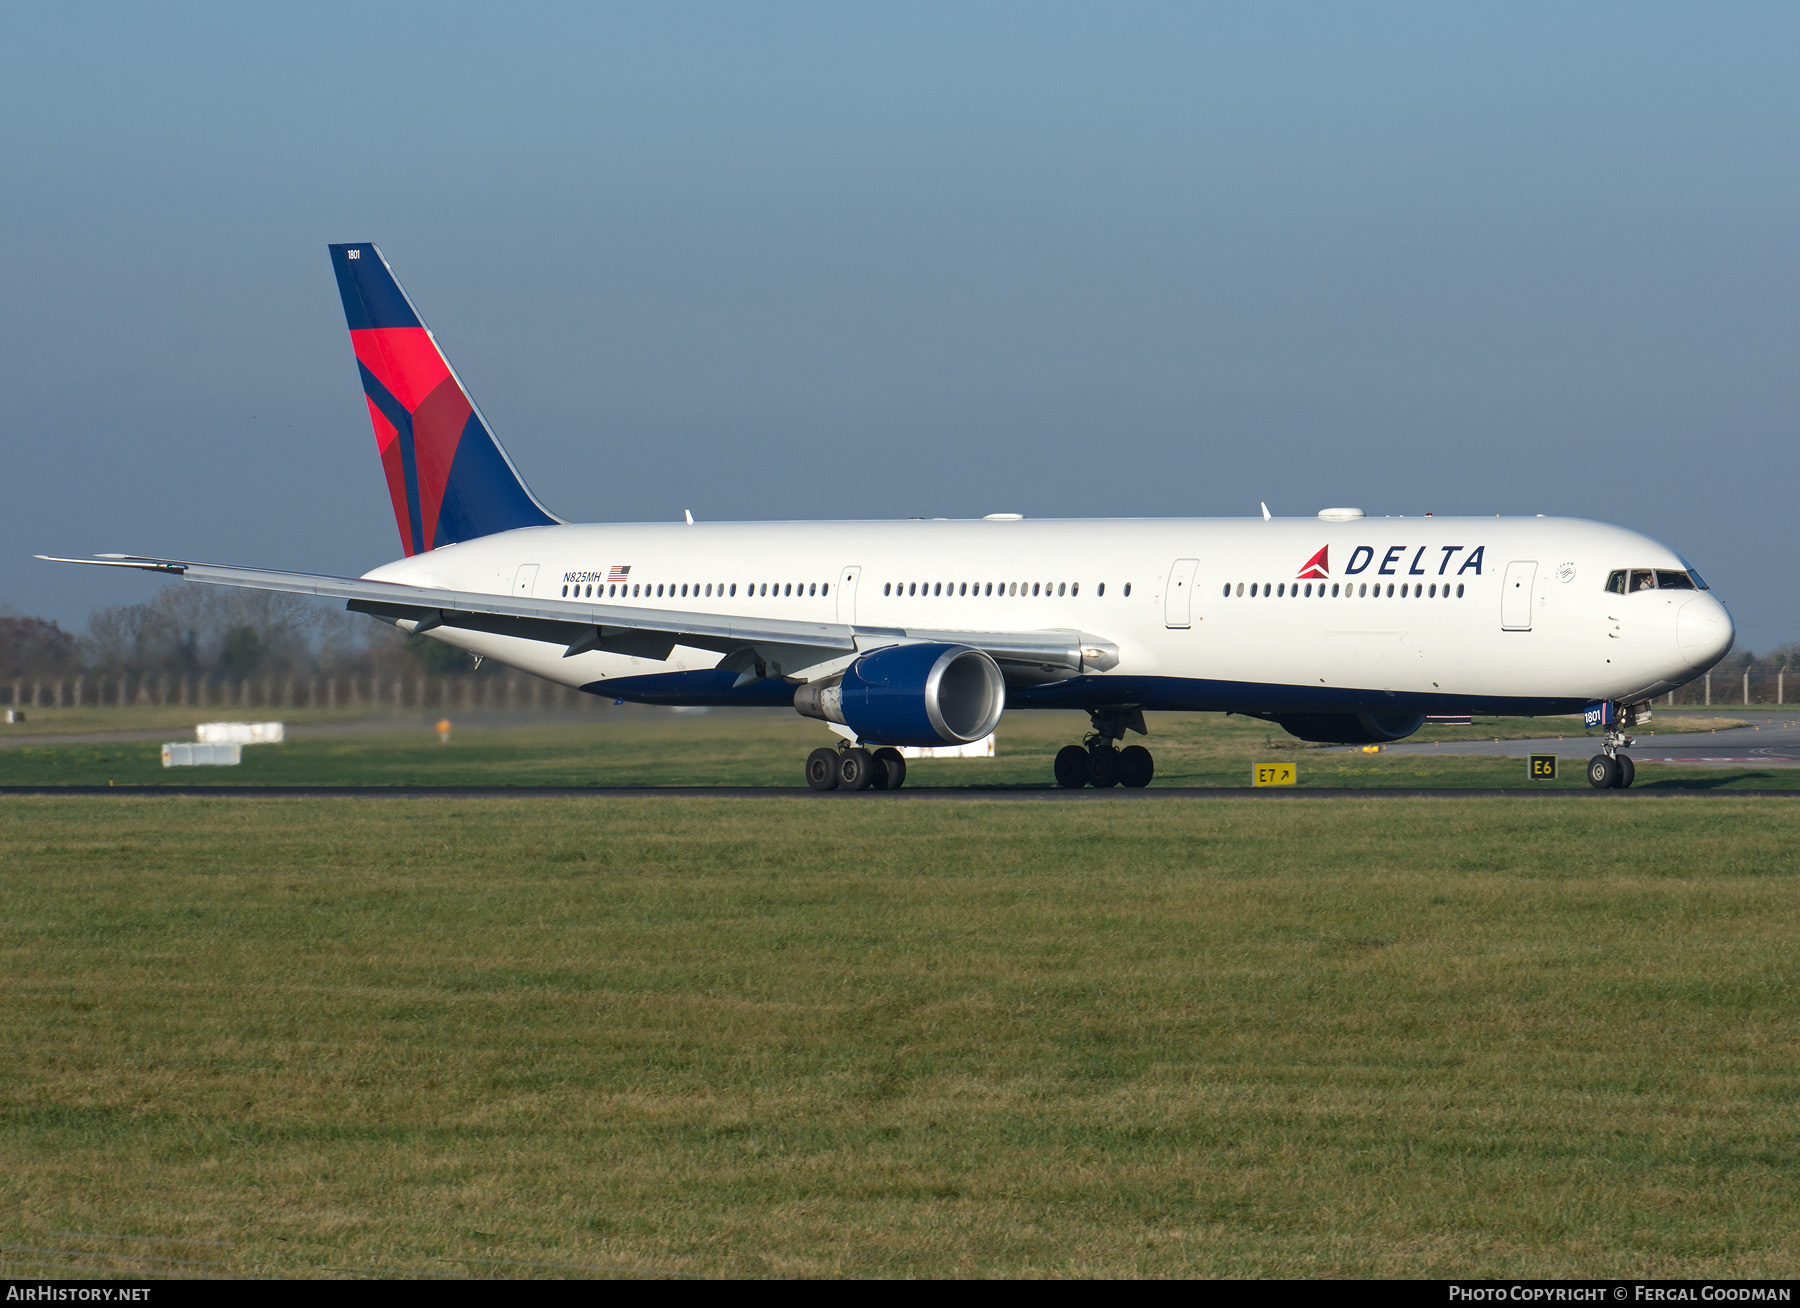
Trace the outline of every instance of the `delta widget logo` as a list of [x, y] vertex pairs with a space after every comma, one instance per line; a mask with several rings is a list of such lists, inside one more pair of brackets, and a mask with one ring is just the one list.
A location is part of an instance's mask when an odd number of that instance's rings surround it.
[[1324, 580], [1329, 579], [1328, 545], [1317, 551], [1302, 567], [1296, 576], [1296, 580]]

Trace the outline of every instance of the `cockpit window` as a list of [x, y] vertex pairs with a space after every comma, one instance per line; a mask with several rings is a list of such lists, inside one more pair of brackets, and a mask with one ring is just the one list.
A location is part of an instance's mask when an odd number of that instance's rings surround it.
[[1613, 570], [1608, 576], [1605, 587], [1606, 592], [1621, 594], [1626, 593], [1626, 580], [1627, 574], [1625, 570]]
[[1643, 590], [1654, 589], [1656, 585], [1655, 574], [1649, 570], [1632, 570], [1630, 574], [1629, 587], [1630, 592], [1635, 593]]
[[1658, 570], [1657, 575], [1657, 589], [1696, 589], [1693, 580], [1686, 571], [1674, 571]]
[[1709, 590], [1710, 588], [1697, 571], [1690, 569], [1687, 574], [1698, 590]]

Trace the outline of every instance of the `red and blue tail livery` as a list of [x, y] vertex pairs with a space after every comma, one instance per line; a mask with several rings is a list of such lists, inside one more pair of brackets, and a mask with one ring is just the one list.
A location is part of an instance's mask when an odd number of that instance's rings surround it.
[[405, 554], [410, 556], [441, 546], [522, 527], [555, 525], [560, 521], [543, 509], [516, 472], [374, 244], [332, 244], [329, 249]]

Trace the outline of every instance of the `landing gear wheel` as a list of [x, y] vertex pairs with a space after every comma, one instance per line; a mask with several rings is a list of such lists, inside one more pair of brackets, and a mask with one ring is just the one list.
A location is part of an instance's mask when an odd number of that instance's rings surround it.
[[1119, 753], [1109, 746], [1097, 746], [1088, 752], [1088, 781], [1094, 788], [1105, 789], [1118, 785], [1122, 779]]
[[1089, 762], [1087, 751], [1078, 745], [1070, 745], [1062, 748], [1057, 754], [1054, 761], [1054, 775], [1059, 787], [1073, 789], [1082, 787], [1087, 783]]
[[861, 791], [869, 788], [875, 782], [878, 765], [869, 751], [860, 747], [852, 747], [841, 754], [837, 761], [837, 777], [840, 788], [852, 791]]
[[1619, 778], [1616, 783], [1616, 788], [1624, 789], [1632, 786], [1635, 776], [1635, 766], [1633, 762], [1627, 755], [1621, 754], [1615, 756], [1615, 762], [1619, 770]]
[[812, 751], [806, 761], [805, 770], [808, 786], [817, 791], [829, 791], [837, 788], [839, 784], [838, 769], [839, 756], [835, 749], [822, 747]]
[[1152, 754], [1144, 746], [1132, 745], [1119, 752], [1119, 768], [1121, 784], [1127, 788], [1143, 788], [1149, 785], [1154, 775], [1154, 764]]
[[1596, 789], [1614, 788], [1619, 785], [1621, 770], [1617, 762], [1607, 755], [1602, 754], [1592, 757], [1587, 767], [1587, 775], [1591, 786]]
[[881, 769], [881, 776], [875, 783], [875, 788], [893, 791], [902, 788], [906, 773], [906, 761], [898, 750], [890, 746], [881, 748], [875, 751], [873, 757]]

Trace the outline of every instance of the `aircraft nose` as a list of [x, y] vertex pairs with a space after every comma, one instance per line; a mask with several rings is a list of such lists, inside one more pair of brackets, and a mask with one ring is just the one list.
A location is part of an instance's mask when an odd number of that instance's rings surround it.
[[1677, 620], [1677, 642], [1681, 654], [1696, 670], [1712, 666], [1730, 650], [1735, 638], [1735, 629], [1729, 613], [1722, 604], [1709, 595], [1702, 595], [1691, 600], [1680, 609]]

